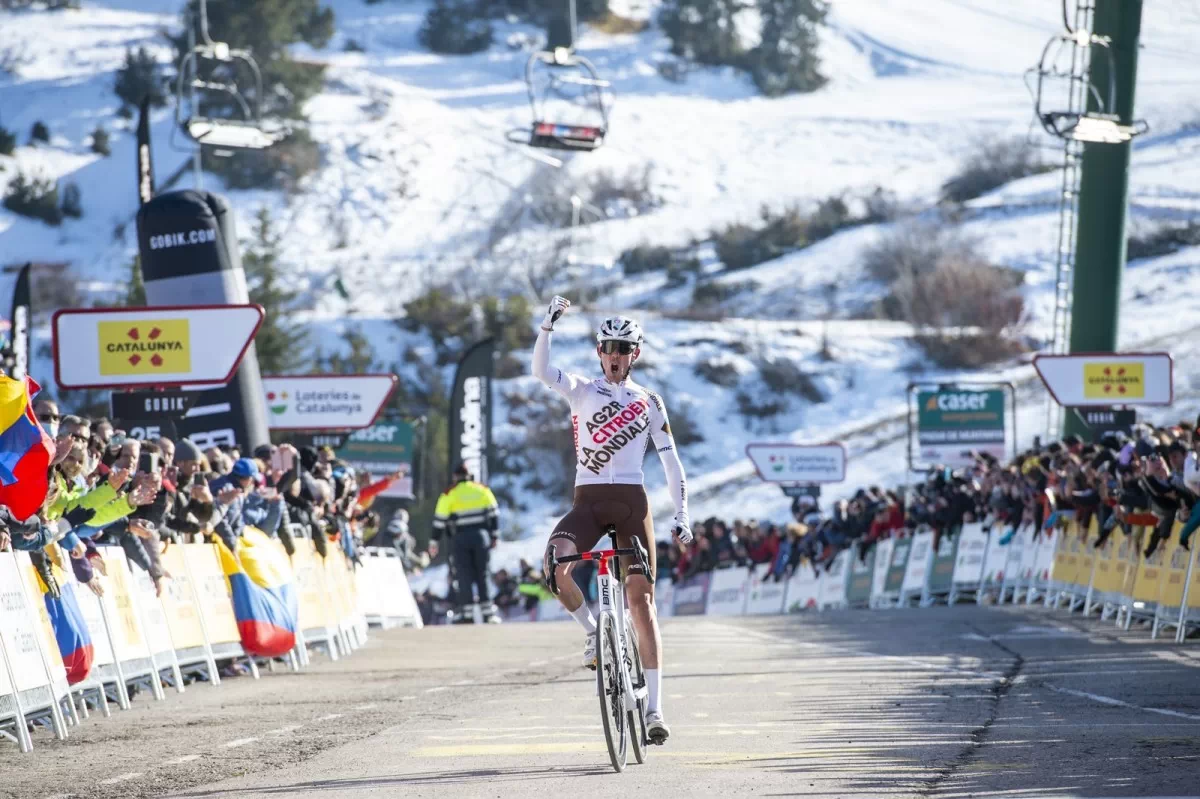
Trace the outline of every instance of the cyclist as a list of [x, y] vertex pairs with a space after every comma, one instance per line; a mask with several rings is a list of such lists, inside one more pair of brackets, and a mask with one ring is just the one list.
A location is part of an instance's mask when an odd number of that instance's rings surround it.
[[[656, 550], [651, 517], [643, 483], [642, 464], [647, 447], [652, 439], [665, 471], [675, 510], [672, 531], [684, 544], [691, 541], [684, 473], [674, 443], [662, 398], [631, 380], [630, 371], [639, 356], [644, 334], [637, 322], [623, 316], [604, 319], [597, 332], [597, 351], [604, 376], [594, 380], [550, 366], [550, 336], [555, 322], [571, 305], [563, 296], [553, 297], [541, 326], [534, 350], [532, 374], [569, 401], [576, 449], [577, 466], [573, 507], [551, 533], [542, 569], [548, 573], [551, 553], [561, 556], [591, 551], [600, 540], [604, 526], [616, 525], [618, 548], [629, 548], [636, 536], [647, 550], [650, 574], [654, 575]], [[632, 558], [623, 557], [627, 602], [640, 647], [648, 687], [647, 734], [651, 741], [661, 745], [670, 735], [661, 707], [661, 646], [652, 585]], [[583, 666], [596, 669], [596, 622], [577, 585], [568, 577], [572, 564], [557, 566], [558, 599], [587, 633]]]

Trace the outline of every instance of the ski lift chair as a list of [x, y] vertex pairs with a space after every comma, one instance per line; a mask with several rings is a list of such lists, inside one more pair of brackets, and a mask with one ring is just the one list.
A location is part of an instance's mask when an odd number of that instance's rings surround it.
[[[200, 0], [199, 17], [202, 40], [183, 57], [179, 67], [177, 83], [176, 122], [198, 144], [224, 149], [266, 149], [284, 138], [288, 132], [284, 125], [265, 126], [261, 117], [262, 79], [259, 67], [249, 51], [231, 48], [227, 43], [213, 41], [209, 35], [205, 0]], [[244, 64], [254, 78], [253, 108], [236, 84], [199, 78], [198, 66], [202, 61], [229, 66], [236, 74], [237, 64]], [[184, 103], [185, 96], [191, 98], [196, 90], [227, 95], [241, 110], [242, 119], [217, 118], [204, 115], [195, 100]]]
[[[1119, 116], [1112, 113], [1116, 105], [1116, 66], [1110, 40], [1083, 30], [1073, 30], [1068, 34], [1059, 35], [1050, 40], [1044, 48], [1038, 65], [1030, 72], [1036, 72], [1035, 111], [1036, 117], [1046, 132], [1063, 140], [1091, 143], [1116, 144], [1127, 142], [1150, 129], [1145, 120], [1136, 120], [1130, 125], [1121, 124]], [[1087, 76], [1076, 75], [1074, 71], [1066, 72], [1055, 66], [1060, 54], [1067, 45], [1076, 48], [1089, 48], [1091, 53], [1102, 52], [1107, 61], [1108, 86], [1103, 95]], [[1066, 79], [1071, 97], [1070, 110], [1045, 110], [1046, 94], [1045, 85], [1047, 78]], [[1077, 97], [1075, 83], [1081, 83], [1082, 96]], [[1089, 99], [1098, 110], [1092, 111], [1086, 110]], [[1077, 108], [1076, 99], [1085, 107]]]
[[[533, 119], [527, 140], [521, 130], [511, 131], [508, 140], [538, 148], [571, 151], [593, 151], [603, 144], [608, 125], [608, 112], [603, 92], [610, 87], [610, 82], [602, 80], [591, 62], [566, 47], [554, 47], [553, 49], [532, 54], [526, 65], [526, 82]], [[564, 86], [582, 87], [587, 111], [595, 118], [597, 124], [574, 124], [566, 120], [552, 118], [548, 113], [548, 100], [551, 94], [560, 94]], [[536, 77], [539, 65], [549, 70], [549, 79], [543, 94], [539, 99]]]

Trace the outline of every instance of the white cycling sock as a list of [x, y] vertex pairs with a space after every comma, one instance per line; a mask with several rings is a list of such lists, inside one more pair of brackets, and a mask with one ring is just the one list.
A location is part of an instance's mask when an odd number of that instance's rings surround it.
[[644, 670], [648, 689], [648, 701], [647, 712], [661, 712], [660, 703], [661, 679], [661, 669], [650, 669], [648, 668]]
[[596, 625], [595, 620], [586, 601], [583, 601], [576, 610], [569, 611], [570, 615], [582, 626], [588, 634], [595, 634], [596, 630]]

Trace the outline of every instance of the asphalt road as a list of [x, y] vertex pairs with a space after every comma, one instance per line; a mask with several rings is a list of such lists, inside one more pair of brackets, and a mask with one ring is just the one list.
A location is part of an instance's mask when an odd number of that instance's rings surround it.
[[1194, 643], [1181, 647], [1051, 611], [961, 607], [918, 610], [842, 612], [782, 617], [669, 619], [664, 623], [665, 711], [674, 731], [668, 746], [651, 748], [649, 762], [616, 775], [608, 764], [592, 673], [576, 665], [583, 637], [573, 623], [431, 628], [375, 632], [370, 645], [336, 664], [317, 656], [307, 672], [228, 680], [219, 688], [198, 684], [162, 703], [140, 696], [131, 711], [87, 722], [64, 744], [39, 733], [35, 754], [21, 757], [13, 746], [0, 763], [0, 797], [358, 797], [362, 796], [485, 797], [568, 795], [718, 796], [907, 796], [1200, 796], [1200, 652]]

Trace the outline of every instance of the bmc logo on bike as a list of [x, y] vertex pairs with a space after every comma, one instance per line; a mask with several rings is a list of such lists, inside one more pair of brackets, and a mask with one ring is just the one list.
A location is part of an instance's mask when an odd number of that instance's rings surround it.
[[602, 604], [606, 605], [611, 604], [611, 601], [609, 593], [609, 587], [607, 583], [603, 583], [601, 587], [602, 591]]

